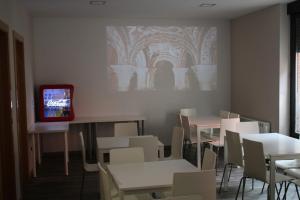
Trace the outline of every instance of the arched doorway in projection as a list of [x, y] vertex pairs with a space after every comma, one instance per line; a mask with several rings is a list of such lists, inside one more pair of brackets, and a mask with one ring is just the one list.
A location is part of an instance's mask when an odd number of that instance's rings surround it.
[[154, 73], [154, 80], [153, 78], [154, 84], [154, 88], [157, 90], [170, 90], [174, 89], [175, 80], [174, 77], [173, 69], [173, 65], [170, 61], [162, 60], [163, 61], [158, 61], [155, 66], [156, 69]]

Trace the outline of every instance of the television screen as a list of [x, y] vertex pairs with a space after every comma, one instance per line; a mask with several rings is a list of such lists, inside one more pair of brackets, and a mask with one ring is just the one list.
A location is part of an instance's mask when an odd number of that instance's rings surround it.
[[66, 121], [74, 119], [74, 115], [72, 106], [73, 86], [71, 85], [45, 85], [40, 87], [40, 115], [41, 121]]

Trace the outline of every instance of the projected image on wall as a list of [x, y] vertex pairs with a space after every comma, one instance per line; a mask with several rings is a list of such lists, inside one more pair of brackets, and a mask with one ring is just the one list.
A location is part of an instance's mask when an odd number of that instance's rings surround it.
[[195, 89], [205, 91], [215, 90], [217, 86], [217, 27], [183, 27], [171, 26], [167, 27], [153, 26], [106, 26], [107, 40], [108, 71], [111, 82], [112, 89], [116, 91], [145, 90], [184, 90]]

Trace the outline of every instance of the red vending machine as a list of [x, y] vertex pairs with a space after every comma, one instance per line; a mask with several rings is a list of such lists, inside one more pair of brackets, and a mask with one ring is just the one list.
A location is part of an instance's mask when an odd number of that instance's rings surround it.
[[74, 89], [73, 85], [70, 85], [66, 84], [64, 85], [44, 85], [40, 86], [39, 95], [39, 111], [40, 121], [46, 122], [59, 121], [70, 121], [74, 119], [73, 102], [73, 93]]

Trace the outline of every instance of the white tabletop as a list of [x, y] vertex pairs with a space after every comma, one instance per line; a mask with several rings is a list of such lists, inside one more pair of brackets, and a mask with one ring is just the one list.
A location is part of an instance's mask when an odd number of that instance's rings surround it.
[[146, 120], [146, 117], [142, 115], [135, 114], [129, 115], [129, 114], [127, 115], [107, 115], [91, 117], [75, 117], [75, 119], [74, 120], [69, 122], [71, 124], [84, 123], [88, 123], [105, 122], [114, 122], [131, 121], [135, 121]]
[[149, 189], [170, 188], [173, 183], [173, 174], [176, 172], [189, 172], [198, 171], [198, 169], [187, 161], [182, 159], [183, 160], [173, 160], [159, 161], [139, 163], [122, 164], [114, 165], [107, 165], [108, 169], [113, 177], [117, 186], [121, 191], [144, 190]]
[[42, 133], [49, 133], [64, 132], [69, 130], [68, 122], [37, 122], [39, 123], [35, 123], [29, 130], [29, 132]]
[[300, 154], [300, 140], [284, 135], [277, 133], [267, 133], [261, 134], [263, 133], [259, 134], [240, 134], [241, 139], [244, 138], [250, 140], [261, 142], [263, 143], [264, 152], [266, 155], [270, 155], [274, 156]]
[[[147, 135], [143, 136], [131, 136], [113, 137], [97, 137], [97, 148], [100, 149], [109, 149], [120, 148], [124, 148], [129, 147], [129, 138], [136, 137], [153, 137], [153, 135]], [[164, 146], [159, 140], [158, 141], [158, 146]]]
[[197, 125], [197, 127], [202, 128], [220, 128], [221, 124], [221, 118], [217, 116], [199, 116], [197, 117], [191, 117], [189, 118], [190, 124]]

